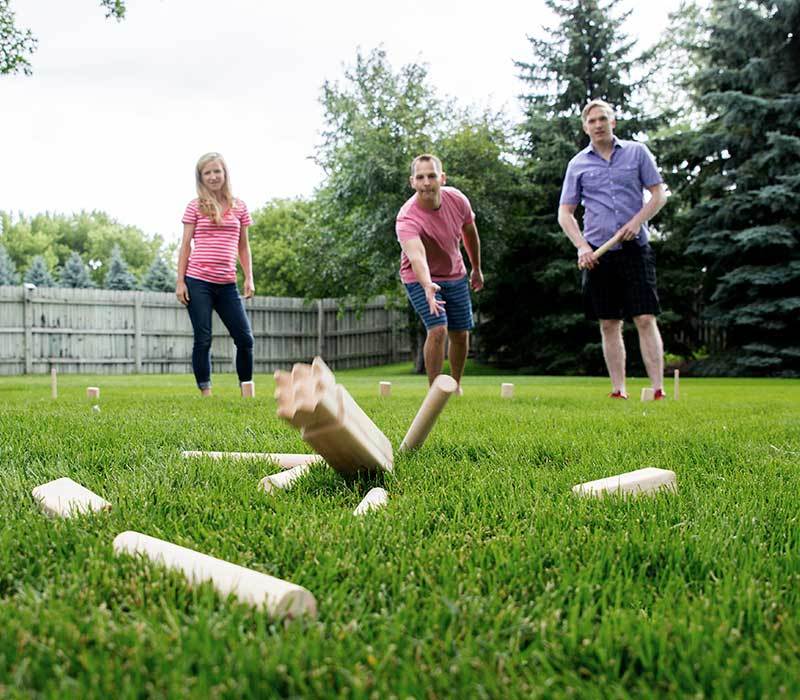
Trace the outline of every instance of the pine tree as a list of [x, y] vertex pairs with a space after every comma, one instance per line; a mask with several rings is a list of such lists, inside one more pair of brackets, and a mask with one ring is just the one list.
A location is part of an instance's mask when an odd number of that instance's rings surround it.
[[707, 365], [708, 371], [752, 375], [800, 376], [800, 334], [796, 326], [800, 303], [800, 89], [800, 0], [715, 0], [708, 15], [707, 39], [696, 47], [695, 56], [701, 67], [694, 78], [697, 100], [709, 118], [687, 146], [703, 175], [697, 178], [700, 203], [691, 211], [692, 241], [688, 251], [698, 253], [707, 267], [705, 284], [707, 316], [726, 330], [727, 353]]
[[176, 276], [173, 270], [161, 256], [157, 256], [146, 273], [142, 281], [142, 288], [145, 290], [167, 292], [171, 292], [175, 290], [176, 282]]
[[105, 278], [105, 288], [115, 290], [133, 290], [137, 288], [137, 281], [135, 276], [131, 273], [128, 265], [122, 256], [119, 246], [114, 246], [111, 253], [108, 271]]
[[73, 251], [60, 271], [59, 280], [61, 287], [70, 288], [93, 288], [95, 285], [92, 280], [88, 269], [78, 253]]
[[24, 276], [24, 281], [35, 285], [38, 287], [53, 287], [57, 286], [49, 270], [47, 263], [42, 255], [37, 255], [32, 259], [31, 263]]
[[534, 58], [529, 62], [516, 62], [528, 91], [523, 97], [527, 117], [521, 128], [523, 143], [521, 154], [528, 185], [528, 221], [521, 234], [509, 239], [500, 274], [487, 287], [481, 308], [489, 319], [481, 328], [480, 336], [488, 359], [497, 363], [547, 373], [604, 371], [597, 328], [584, 320], [575, 251], [558, 226], [557, 213], [563, 176], [568, 161], [589, 142], [579, 123], [582, 108], [591, 98], [602, 98], [616, 107], [618, 119], [617, 134], [623, 139], [653, 125], [633, 102], [638, 83], [630, 76], [633, 70], [647, 60], [648, 56], [632, 57], [633, 44], [621, 30], [629, 12], [615, 18], [611, 13], [613, 3], [596, 0], [547, 0], [548, 7], [559, 17], [559, 26], [544, 29], [547, 39], [529, 38]]
[[0, 243], [0, 286], [5, 285], [14, 285], [19, 284], [20, 278], [15, 265], [8, 253], [4, 245]]

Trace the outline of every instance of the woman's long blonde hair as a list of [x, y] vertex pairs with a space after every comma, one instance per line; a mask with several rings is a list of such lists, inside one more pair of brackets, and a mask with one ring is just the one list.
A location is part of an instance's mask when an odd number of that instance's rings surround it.
[[[228, 169], [223, 156], [216, 152], [210, 152], [200, 156], [195, 169], [197, 191], [200, 211], [219, 225], [222, 220], [222, 214], [234, 206], [234, 198], [232, 194]], [[205, 166], [212, 161], [219, 161], [222, 167], [225, 179], [221, 192], [221, 204], [202, 182], [202, 171]]]

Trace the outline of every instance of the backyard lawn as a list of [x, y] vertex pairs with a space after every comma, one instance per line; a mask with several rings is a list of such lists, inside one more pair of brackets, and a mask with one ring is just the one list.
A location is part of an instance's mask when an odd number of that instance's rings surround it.
[[[215, 375], [214, 397], [200, 399], [190, 376], [60, 376], [58, 400], [50, 399], [50, 377], [0, 377], [0, 697], [255, 697], [448, 698], [800, 697], [800, 380], [682, 379], [680, 399], [653, 403], [635, 401], [643, 382], [630, 383], [631, 401], [609, 400], [607, 379], [473, 374], [464, 380], [464, 395], [451, 400], [424, 445], [414, 453], [395, 453], [394, 473], [349, 482], [320, 465], [291, 489], [268, 495], [257, 488], [261, 477], [280, 470], [263, 461], [182, 459], [180, 451], [309, 452], [296, 430], [275, 416], [272, 377], [256, 376], [256, 399], [242, 400], [233, 375]], [[191, 589], [182, 576], [137, 558], [115, 556], [110, 543], [123, 530], [139, 531], [299, 584], [316, 596], [319, 617], [285, 623], [215, 593], [209, 584]], [[425, 395], [426, 383], [405, 365], [335, 373], [396, 448]], [[645, 467], [675, 470], [679, 491], [635, 498], [584, 499], [572, 494], [572, 485]], [[30, 495], [34, 486], [66, 475], [113, 503], [111, 512], [62, 520], [44, 516]], [[366, 492], [378, 484], [390, 493], [387, 507], [358, 518], [351, 513]], [[99, 412], [85, 398], [88, 385], [100, 386]], [[500, 399], [500, 382], [515, 383], [514, 399]], [[378, 397], [378, 380], [392, 381], [392, 397]]]

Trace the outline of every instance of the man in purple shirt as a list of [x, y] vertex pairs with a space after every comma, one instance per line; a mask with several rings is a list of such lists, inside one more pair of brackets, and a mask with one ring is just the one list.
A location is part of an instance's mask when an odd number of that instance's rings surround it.
[[[655, 259], [648, 242], [647, 221], [661, 209], [666, 201], [664, 185], [653, 156], [644, 144], [617, 139], [613, 132], [616, 125], [613, 109], [603, 100], [591, 100], [582, 111], [582, 125], [591, 142], [568, 163], [561, 196], [557, 222], [577, 249], [578, 265], [583, 271], [583, 289], [587, 318], [599, 319], [604, 356], [612, 384], [611, 398], [627, 398], [625, 383], [625, 349], [622, 332], [624, 318], [631, 318], [637, 327], [642, 357], [657, 400], [663, 398], [663, 346], [656, 319], [660, 309], [656, 286]], [[622, 240], [600, 259], [595, 256], [594, 250], [619, 233]], [[574, 215], [578, 203], [584, 206], [584, 229], [583, 234]], [[648, 190], [651, 196], [645, 203], [644, 190]]]

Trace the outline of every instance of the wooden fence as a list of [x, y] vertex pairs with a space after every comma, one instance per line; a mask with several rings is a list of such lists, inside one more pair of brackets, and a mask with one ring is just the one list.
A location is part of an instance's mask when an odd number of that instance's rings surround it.
[[[50, 288], [27, 289], [23, 286], [1, 286], [0, 291], [0, 375], [48, 373], [53, 366], [61, 372], [102, 374], [145, 373], [191, 373], [192, 329], [186, 309], [170, 293]], [[255, 337], [254, 368], [257, 373], [268, 373], [320, 354], [333, 369], [371, 366], [409, 359], [410, 347], [405, 310], [386, 309], [384, 298], [376, 298], [359, 311], [349, 308], [341, 311], [335, 299], [324, 299], [311, 302], [293, 298], [257, 297], [244, 302]], [[212, 371], [234, 372], [234, 344], [215, 313], [213, 322]]]

